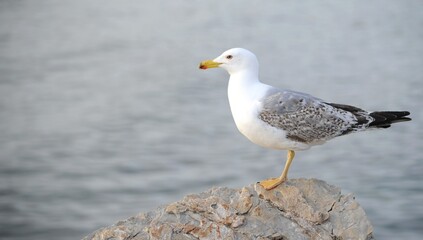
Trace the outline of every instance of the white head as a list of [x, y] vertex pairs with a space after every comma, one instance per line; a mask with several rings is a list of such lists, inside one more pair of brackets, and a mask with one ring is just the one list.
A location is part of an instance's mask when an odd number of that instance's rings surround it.
[[201, 62], [199, 68], [204, 69], [220, 67], [228, 71], [229, 74], [234, 74], [242, 71], [246, 71], [253, 72], [258, 75], [258, 69], [259, 65], [256, 57], [253, 53], [248, 50], [241, 48], [233, 48], [228, 50], [223, 53], [218, 57], [212, 60], [208, 60]]

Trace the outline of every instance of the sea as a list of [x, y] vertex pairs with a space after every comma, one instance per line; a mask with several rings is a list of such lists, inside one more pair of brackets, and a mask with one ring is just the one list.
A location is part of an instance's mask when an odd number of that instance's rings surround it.
[[0, 0], [0, 239], [14, 240], [35, 239], [80, 239], [99, 228], [181, 199], [188, 194], [205, 191], [215, 186], [238, 188], [281, 174], [287, 152], [261, 148], [250, 142], [239, 133], [232, 119], [227, 97], [228, 74], [222, 69], [198, 70], [199, 61], [213, 59], [229, 48], [242, 47], [253, 51], [259, 59], [261, 81], [277, 87], [308, 93], [329, 102], [353, 105], [370, 111], [385, 110], [406, 110], [411, 112], [412, 121], [396, 124], [388, 129], [363, 132], [337, 138], [325, 144], [297, 153], [290, 170], [289, 178], [318, 178], [341, 188], [344, 194], [353, 193], [374, 226], [375, 239], [421, 239], [423, 234], [423, 5], [421, 0], [356, 0], [348, 1], [326, 0], [319, 1], [273, 0], [266, 1], [134, 0], [119, 1], [87, 0]]

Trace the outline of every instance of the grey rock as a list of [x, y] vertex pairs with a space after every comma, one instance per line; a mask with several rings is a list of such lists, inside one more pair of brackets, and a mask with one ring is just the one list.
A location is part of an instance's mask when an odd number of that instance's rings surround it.
[[84, 240], [98, 240], [102, 239], [113, 240], [170, 239], [180, 240], [185, 239], [244, 239], [301, 240], [316, 239], [345, 240], [350, 239], [365, 240], [372, 239], [373, 228], [364, 211], [355, 200], [352, 194], [342, 195], [341, 190], [320, 180], [312, 179], [292, 179], [272, 190], [267, 191], [257, 184], [239, 189], [231, 189], [223, 187], [215, 187], [206, 192], [184, 196], [183, 200], [159, 208], [154, 211], [143, 213], [120, 222], [112, 226], [100, 229], [84, 238]]

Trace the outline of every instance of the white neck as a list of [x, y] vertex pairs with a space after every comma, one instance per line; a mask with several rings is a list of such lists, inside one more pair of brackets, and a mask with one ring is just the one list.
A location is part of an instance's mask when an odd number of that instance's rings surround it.
[[269, 88], [269, 86], [261, 83], [258, 78], [257, 74], [247, 71], [242, 71], [235, 74], [231, 74], [228, 85], [228, 96], [232, 114], [237, 125], [249, 116], [257, 114], [256, 112], [257, 108], [251, 106], [261, 104], [256, 100], [261, 98], [265, 94]]
[[266, 93], [270, 87], [260, 82], [256, 74], [245, 71], [243, 72], [238, 72], [235, 74], [231, 74], [228, 85], [228, 97], [233, 118], [239, 131], [252, 141], [257, 137], [257, 128], [251, 127], [252, 126], [257, 126], [258, 116], [262, 104], [260, 100]]
[[231, 106], [235, 101], [241, 101], [249, 99], [254, 99], [257, 93], [258, 92], [252, 92], [257, 85], [262, 85], [258, 78], [257, 72], [244, 70], [245, 71], [239, 71], [230, 75], [228, 86], [228, 95]]

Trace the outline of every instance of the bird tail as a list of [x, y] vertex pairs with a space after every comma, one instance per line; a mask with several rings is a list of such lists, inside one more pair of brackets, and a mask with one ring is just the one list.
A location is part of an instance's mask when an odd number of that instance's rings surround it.
[[380, 128], [388, 128], [392, 125], [391, 124], [399, 122], [409, 121], [412, 119], [408, 117], [405, 117], [411, 114], [407, 111], [374, 111], [376, 112], [372, 112], [369, 114], [373, 119], [374, 120], [370, 122], [369, 127]]

